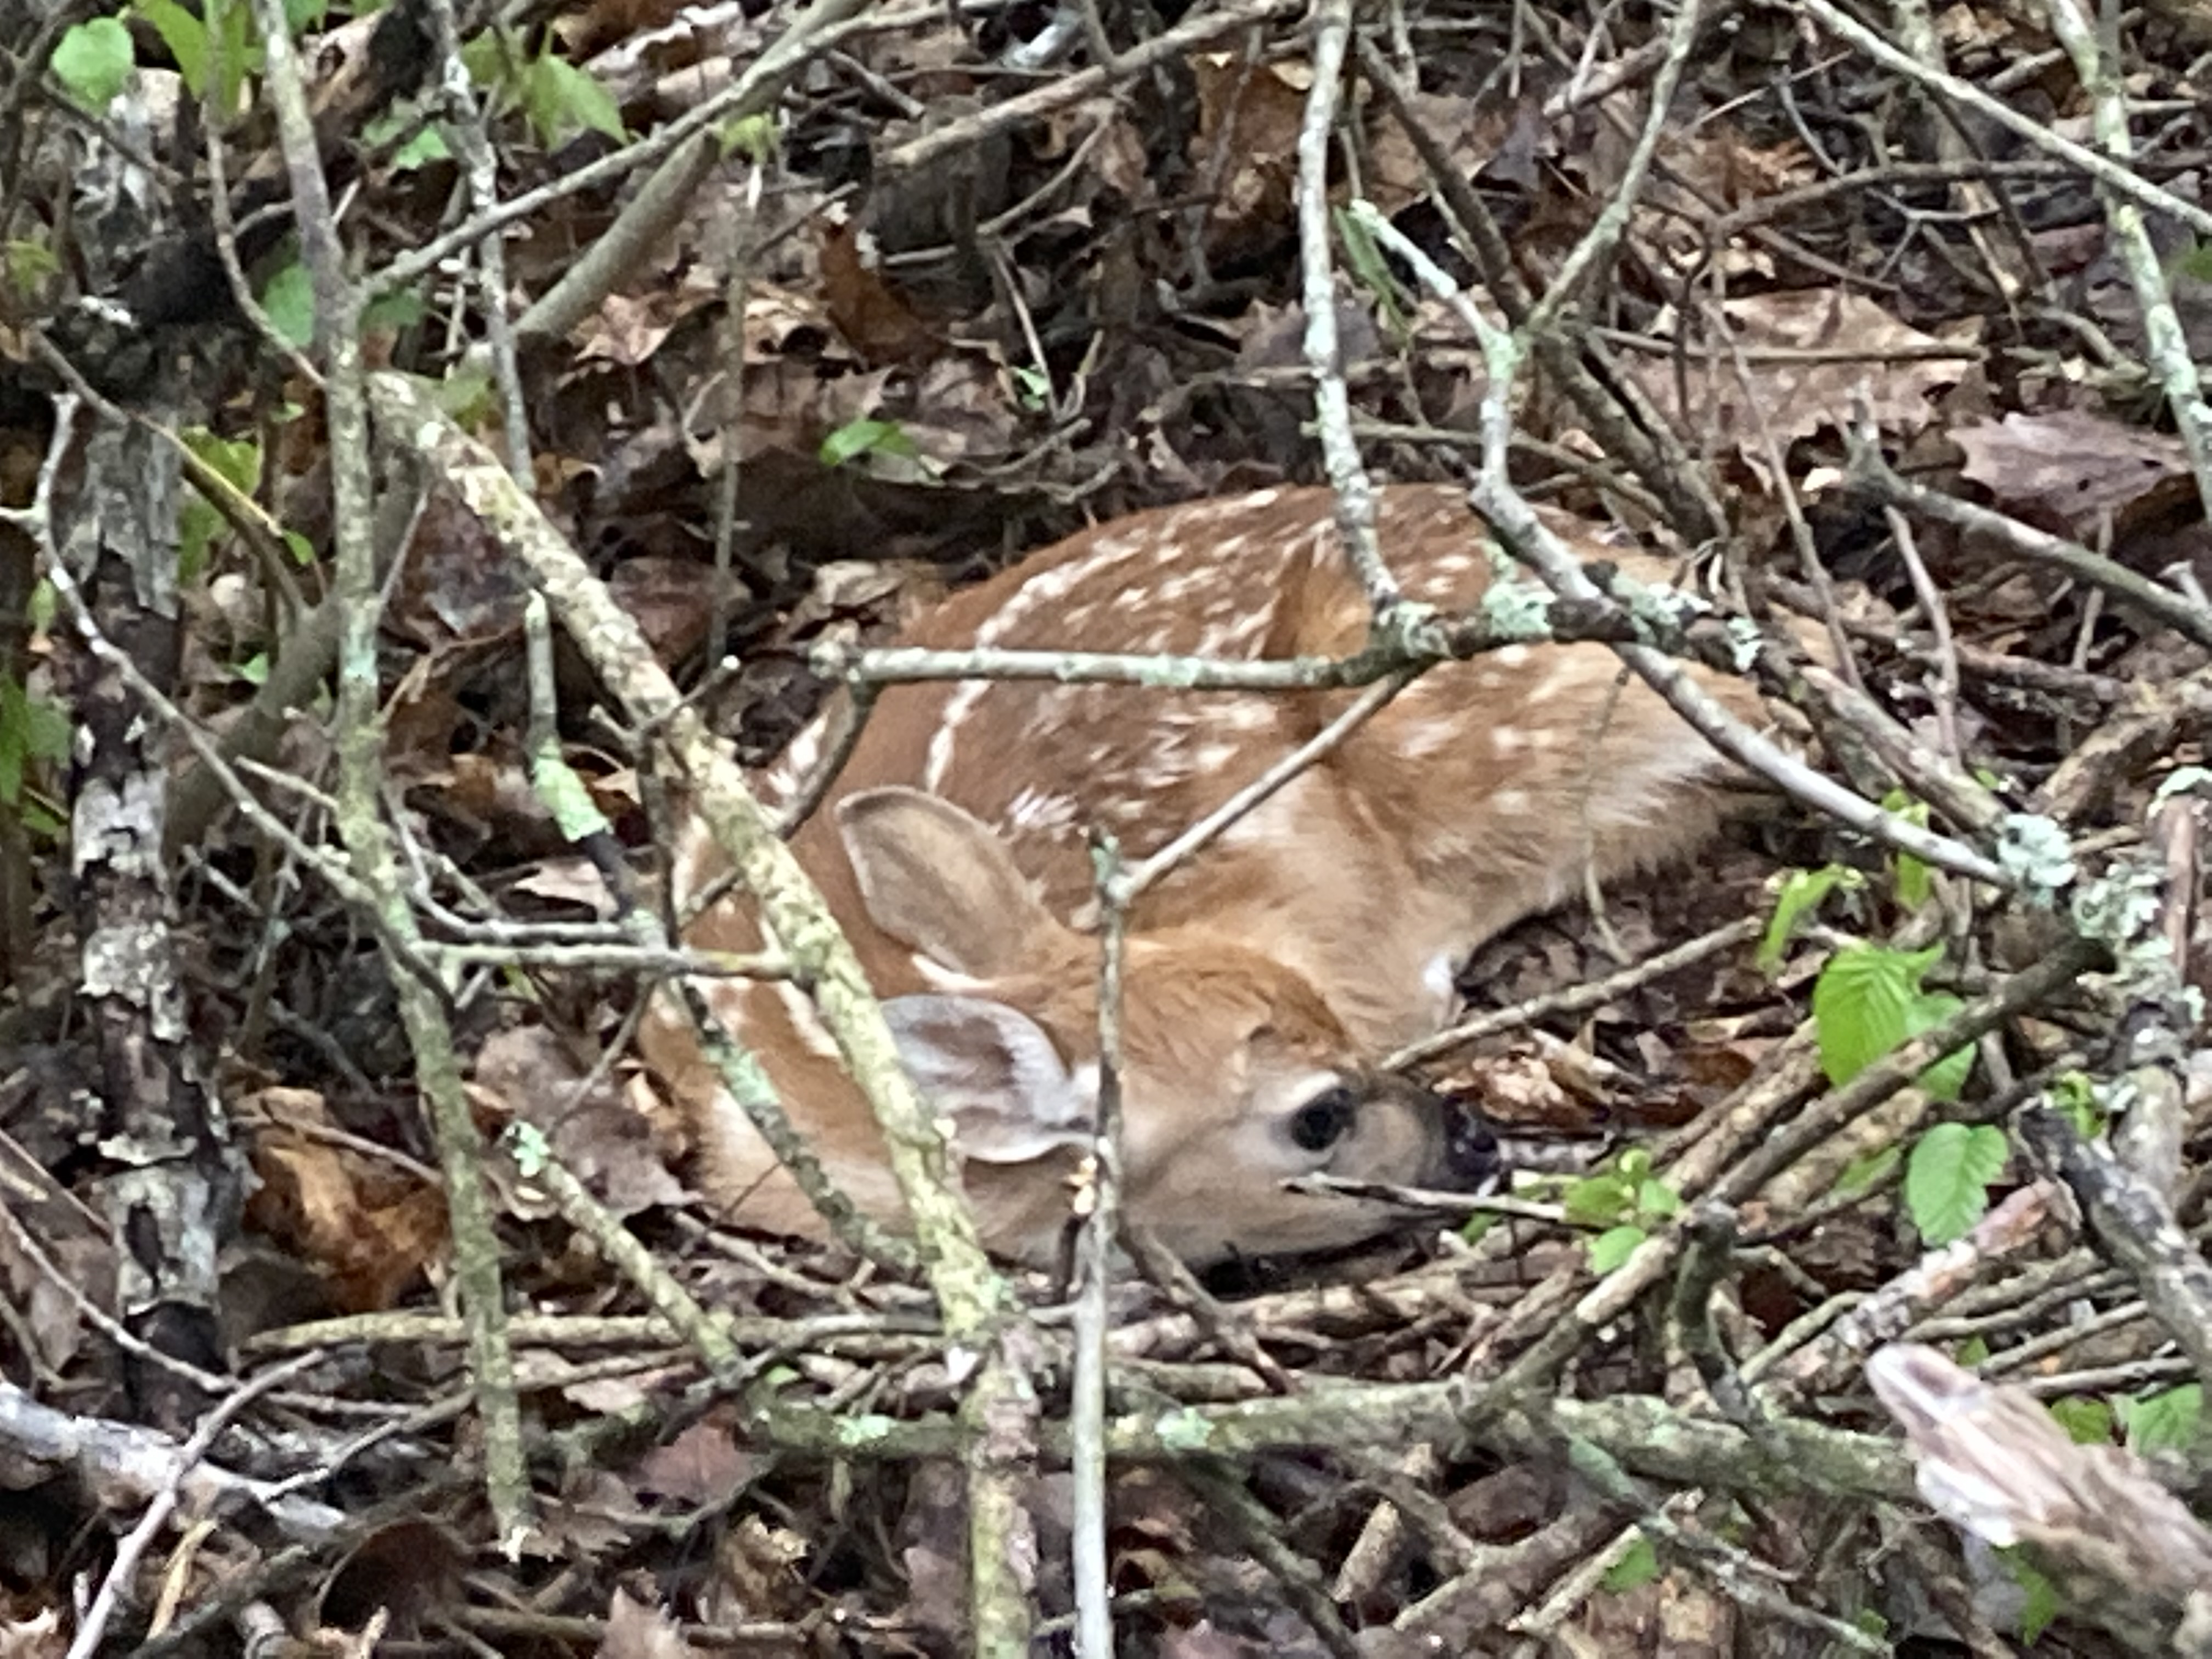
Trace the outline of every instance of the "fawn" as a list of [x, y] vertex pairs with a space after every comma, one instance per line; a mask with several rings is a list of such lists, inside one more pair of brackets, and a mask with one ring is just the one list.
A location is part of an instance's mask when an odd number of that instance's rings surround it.
[[[1122, 1149], [1126, 1212], [1192, 1263], [1350, 1244], [1389, 1226], [1394, 1206], [1284, 1190], [1286, 1179], [1310, 1174], [1464, 1190], [1493, 1173], [1492, 1144], [1428, 1096], [1366, 1069], [1391, 1048], [1437, 1030], [1450, 1012], [1456, 964], [1493, 933], [1601, 881], [1686, 854], [1718, 827], [1732, 768], [1600, 645], [1511, 647], [1430, 671], [1335, 749], [1139, 899], [1129, 917], [1124, 976]], [[1315, 733], [1353, 694], [1185, 690], [1036, 681], [964, 681], [888, 687], [838, 780], [793, 842], [869, 972], [915, 1079], [946, 1119], [987, 1245], [1014, 1259], [1048, 1260], [1070, 1212], [1069, 1174], [1089, 1147], [1098, 1073], [1091, 825], [1111, 830], [1132, 858], [1150, 853]], [[901, 643], [1275, 658], [1348, 653], [1365, 639], [1367, 605], [1344, 566], [1327, 489], [1284, 489], [1141, 513], [1083, 532], [953, 597], [906, 630]], [[803, 994], [786, 983], [701, 982], [720, 1018], [757, 1054], [829, 1172], [863, 1209], [896, 1222], [901, 1209], [873, 1121]], [[702, 1060], [684, 1014], [657, 1000], [641, 1038], [647, 1060], [674, 1091], [701, 1153], [701, 1188], [742, 1224], [818, 1237], [822, 1223]], [[1474, 604], [1492, 575], [1481, 526], [1455, 486], [1397, 485], [1379, 492], [1380, 544], [1407, 597], [1452, 611]], [[763, 935], [743, 896], [724, 900], [692, 924], [691, 943], [730, 951], [760, 949]], [[672, 876], [680, 902], [722, 867], [703, 828], [684, 831]], [[787, 798], [821, 758], [826, 716], [796, 740], [763, 787]], [[1577, 551], [1655, 577], [1660, 567], [1605, 544], [1587, 524], [1551, 515]], [[1747, 685], [1700, 675], [1736, 713], [1758, 718]]]

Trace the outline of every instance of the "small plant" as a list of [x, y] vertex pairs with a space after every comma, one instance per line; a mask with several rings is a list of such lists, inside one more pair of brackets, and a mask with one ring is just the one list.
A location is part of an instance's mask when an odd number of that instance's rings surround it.
[[1653, 1174], [1650, 1152], [1643, 1148], [1628, 1148], [1608, 1166], [1569, 1183], [1562, 1198], [1567, 1219], [1574, 1224], [1601, 1229], [1588, 1243], [1592, 1268], [1601, 1275], [1614, 1271], [1648, 1239], [1653, 1228], [1671, 1219], [1682, 1209], [1682, 1198], [1669, 1186]]

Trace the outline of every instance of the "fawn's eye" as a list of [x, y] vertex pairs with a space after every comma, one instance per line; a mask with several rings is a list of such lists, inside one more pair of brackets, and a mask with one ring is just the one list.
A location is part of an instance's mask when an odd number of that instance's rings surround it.
[[1351, 1129], [1358, 1113], [1358, 1101], [1352, 1089], [1341, 1084], [1330, 1087], [1299, 1108], [1290, 1120], [1289, 1132], [1293, 1143], [1306, 1152], [1318, 1153], [1328, 1150]]

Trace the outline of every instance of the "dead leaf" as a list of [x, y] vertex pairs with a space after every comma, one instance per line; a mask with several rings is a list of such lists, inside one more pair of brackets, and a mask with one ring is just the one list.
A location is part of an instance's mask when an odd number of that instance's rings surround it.
[[636, 1482], [640, 1488], [692, 1505], [714, 1507], [727, 1505], [754, 1479], [760, 1460], [738, 1446], [726, 1425], [703, 1420], [685, 1429], [673, 1440], [648, 1452], [637, 1464]]
[[928, 356], [939, 347], [938, 338], [902, 296], [891, 289], [864, 258], [858, 228], [849, 222], [830, 225], [823, 235], [820, 252], [823, 292], [828, 314], [844, 339], [864, 361], [876, 366], [911, 363]]
[[443, 1192], [404, 1165], [356, 1150], [337, 1135], [319, 1094], [304, 1090], [270, 1087], [247, 1097], [238, 1103], [239, 1118], [251, 1133], [253, 1168], [261, 1185], [247, 1202], [246, 1224], [314, 1264], [325, 1276], [334, 1304], [349, 1313], [388, 1310], [447, 1245], [447, 1210]]
[[1190, 60], [1198, 87], [1200, 122], [1191, 158], [1201, 178], [1217, 180], [1207, 222], [1208, 240], [1218, 255], [1230, 258], [1278, 240], [1288, 228], [1297, 167], [1297, 143], [1310, 72], [1304, 64], [1258, 64], [1242, 54], [1206, 52]]
[[2185, 448], [2179, 438], [2129, 425], [2091, 411], [2063, 410], [2039, 415], [2015, 413], [1955, 429], [1951, 435], [1967, 457], [1961, 475], [1989, 489], [1996, 507], [2044, 530], [2080, 540], [2096, 540], [2107, 525], [2118, 535], [2195, 497]]
[[617, 1588], [610, 1604], [602, 1639], [597, 1652], [598, 1659], [691, 1659], [700, 1652], [683, 1634], [679, 1625], [664, 1608], [647, 1607]]
[[[1693, 350], [1690, 372], [1678, 382], [1672, 364], [1648, 356], [1637, 359], [1634, 372], [1650, 398], [1690, 431], [1718, 444], [1733, 444], [1755, 472], [1764, 472], [1768, 436], [1779, 447], [1851, 421], [1863, 398], [1882, 430], [1910, 434], [1934, 418], [1933, 393], [1955, 384], [1973, 368], [1975, 359], [1962, 340], [1943, 340], [1911, 327], [1863, 295], [1836, 289], [1772, 293], [1727, 301], [1702, 313], [1708, 326], [1717, 318], [1727, 330], [1727, 339], [1703, 341]], [[1671, 312], [1655, 331], [1671, 337], [1680, 321]]]
[[514, 883], [514, 890], [557, 902], [576, 905], [604, 919], [613, 915], [614, 902], [600, 869], [587, 858], [576, 857], [541, 860], [532, 872]]
[[[684, 1204], [689, 1195], [671, 1173], [647, 1123], [631, 1109], [611, 1081], [603, 1079], [579, 1095], [585, 1073], [556, 1036], [543, 1026], [519, 1026], [491, 1034], [481, 1046], [471, 1073], [471, 1087], [502, 1115], [533, 1124], [546, 1133], [554, 1158], [617, 1215], [624, 1217], [650, 1207]], [[506, 1184], [512, 1195], [519, 1191], [510, 1170]]]

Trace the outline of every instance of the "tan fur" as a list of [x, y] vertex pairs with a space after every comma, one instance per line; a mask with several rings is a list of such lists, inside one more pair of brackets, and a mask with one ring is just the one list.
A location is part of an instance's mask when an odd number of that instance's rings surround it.
[[[1449, 966], [1500, 928], [1578, 893], [1588, 866], [1601, 881], [1683, 855], [1717, 827], [1726, 764], [1600, 646], [1511, 650], [1432, 671], [1339, 749], [1141, 901], [1133, 916], [1126, 995], [1125, 1152], [1130, 1210], [1193, 1260], [1349, 1243], [1388, 1220], [1381, 1207], [1282, 1193], [1280, 1181], [1307, 1170], [1418, 1184], [1449, 1184], [1458, 1176], [1433, 1107], [1368, 1079], [1361, 1067], [1445, 1017]], [[1090, 824], [1114, 830], [1132, 858], [1149, 854], [1323, 726], [1352, 694], [1246, 695], [1006, 681], [890, 688], [836, 787], [793, 843], [885, 998], [963, 989], [1036, 1024], [1068, 1067], [1095, 1061], [1096, 941], [1063, 924], [1091, 908]], [[1364, 602], [1340, 565], [1327, 491], [1297, 489], [1196, 503], [1111, 522], [1036, 555], [921, 619], [902, 643], [1264, 656], [1347, 651], [1364, 637]], [[899, 1211], [870, 1115], [834, 1061], [812, 1050], [777, 989], [722, 983], [708, 988], [724, 1018], [757, 1051], [825, 1164], [864, 1207], [896, 1220]], [[819, 1223], [704, 1070], [687, 1030], [664, 1005], [647, 1022], [645, 1053], [689, 1110], [702, 1149], [702, 1187], [742, 1221], [775, 1231], [818, 1235]], [[1490, 577], [1479, 527], [1455, 488], [1403, 485], [1381, 493], [1382, 550], [1410, 596], [1455, 610], [1475, 603]], [[1048, 1254], [1065, 1214], [1071, 1149], [1016, 1163], [967, 1161], [965, 1179], [994, 1249], [1032, 1260]], [[1356, 1127], [1318, 1160], [1285, 1139], [1288, 1114], [1334, 1078], [1359, 1091]], [[740, 951], [760, 942], [745, 906], [728, 902], [695, 927], [693, 943]], [[695, 889], [720, 861], [696, 827], [678, 853], [678, 890]], [[1663, 574], [1562, 516], [1553, 522], [1582, 554]], [[933, 791], [991, 832], [891, 794], [840, 806], [885, 787]], [[855, 878], [854, 836], [877, 837], [878, 915]], [[951, 971], [981, 953], [1022, 966], [977, 985]], [[957, 866], [938, 899], [894, 896], [943, 866]], [[1708, 685], [1754, 720], [1757, 703], [1740, 684]], [[1043, 910], [1004, 900], [1020, 878], [1034, 884]], [[1004, 938], [975, 934], [1006, 911]]]

